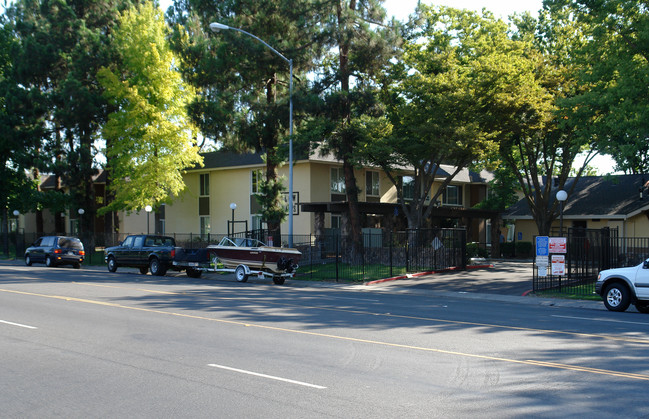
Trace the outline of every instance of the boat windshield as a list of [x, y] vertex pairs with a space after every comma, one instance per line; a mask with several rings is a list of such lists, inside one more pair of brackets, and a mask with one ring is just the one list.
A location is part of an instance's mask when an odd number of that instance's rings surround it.
[[220, 241], [219, 246], [243, 247], [261, 247], [266, 246], [264, 243], [258, 240], [250, 238], [231, 238], [225, 237]]

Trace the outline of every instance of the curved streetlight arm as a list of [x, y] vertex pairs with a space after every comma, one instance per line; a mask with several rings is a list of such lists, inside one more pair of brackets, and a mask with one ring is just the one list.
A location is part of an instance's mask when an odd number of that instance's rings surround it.
[[267, 43], [255, 35], [248, 32], [239, 28], [232, 27], [216, 22], [214, 22], [209, 25], [211, 30], [214, 32], [218, 32], [220, 30], [232, 30], [240, 32], [245, 34], [257, 40], [263, 44], [280, 57], [288, 63], [292, 61], [287, 58]]
[[292, 139], [293, 133], [293, 103], [292, 99], [293, 87], [293, 60], [287, 58], [267, 43], [258, 37], [242, 29], [228, 26], [217, 22], [212, 22], [209, 26], [213, 32], [217, 32], [220, 30], [235, 30], [251, 37], [255, 39], [264, 45], [289, 64], [290, 75], [289, 76], [289, 180], [288, 207], [289, 241], [289, 247], [293, 246], [293, 167], [293, 143]]

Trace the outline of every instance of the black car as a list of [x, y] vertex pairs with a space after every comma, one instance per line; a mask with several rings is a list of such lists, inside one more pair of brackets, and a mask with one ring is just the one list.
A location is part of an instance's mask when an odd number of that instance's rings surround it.
[[25, 264], [30, 267], [34, 262], [44, 263], [49, 267], [53, 267], [59, 265], [70, 264], [76, 269], [80, 268], [85, 256], [85, 251], [82, 243], [77, 237], [51, 236], [44, 236], [35, 241], [25, 252]]

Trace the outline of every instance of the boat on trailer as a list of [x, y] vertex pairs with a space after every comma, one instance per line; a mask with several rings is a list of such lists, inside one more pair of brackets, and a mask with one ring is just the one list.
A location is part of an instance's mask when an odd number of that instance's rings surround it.
[[292, 248], [276, 247], [268, 246], [264, 243], [258, 240], [251, 238], [235, 238], [225, 237], [216, 245], [209, 245], [207, 248], [208, 252], [213, 255], [227, 268], [235, 268], [241, 265], [247, 266], [252, 270], [261, 270], [273, 273], [291, 273], [297, 269], [301, 254], [297, 249]]
[[237, 238], [225, 237], [216, 245], [210, 245], [195, 254], [187, 255], [186, 259], [179, 252], [173, 263], [176, 268], [186, 269], [188, 276], [198, 278], [202, 272], [227, 272], [234, 273], [237, 281], [246, 282], [249, 276], [268, 277], [272, 278], [273, 282], [280, 285], [284, 283], [285, 279], [294, 277], [302, 254], [297, 249], [289, 248], [268, 246], [264, 243], [258, 240], [250, 238]]

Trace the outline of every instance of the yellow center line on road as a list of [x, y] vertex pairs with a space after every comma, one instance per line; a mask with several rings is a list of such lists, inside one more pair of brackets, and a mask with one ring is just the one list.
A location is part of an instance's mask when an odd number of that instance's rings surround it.
[[[389, 313], [381, 313], [352, 309], [348, 309], [337, 307], [330, 307], [307, 305], [302, 305], [293, 303], [275, 302], [264, 299], [264, 303], [285, 307], [294, 307], [349, 313], [354, 314], [380, 316], [395, 318], [461, 325], [492, 328], [548, 334], [567, 335], [588, 338], [593, 338], [624, 342], [628, 343], [649, 344], [649, 339], [625, 337], [620, 337], [597, 334], [554, 330], [550, 329], [543, 329], [504, 325], [444, 319], [416, 316], [401, 315]], [[98, 284], [82, 282], [76, 282], [76, 284], [110, 288], [120, 288], [157, 294], [174, 295], [191, 295], [191, 293], [162, 291], [102, 284]], [[214, 299], [228, 301], [242, 299], [239, 297], [229, 297], [215, 296]]]
[[531, 360], [520, 360], [476, 354], [403, 344], [379, 341], [359, 338], [342, 336], [303, 330], [292, 329], [231, 320], [218, 319], [202, 316], [129, 306], [119, 304], [72, 297], [42, 294], [22, 291], [0, 289], [1, 292], [32, 296], [84, 303], [165, 315], [209, 321], [226, 324], [305, 335], [345, 341], [361, 343], [428, 352], [479, 359], [532, 366], [537, 366], [555, 369], [567, 370], [612, 376], [637, 380], [649, 381], [649, 375], [630, 373], [619, 371], [598, 369], [573, 365]]

